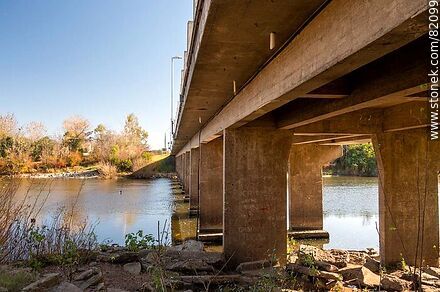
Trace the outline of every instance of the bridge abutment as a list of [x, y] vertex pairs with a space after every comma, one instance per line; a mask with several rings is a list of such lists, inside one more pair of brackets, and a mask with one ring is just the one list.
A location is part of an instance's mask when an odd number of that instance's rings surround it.
[[381, 133], [372, 136], [378, 164], [379, 176], [379, 206], [380, 228], [380, 251], [382, 263], [387, 265], [397, 263], [403, 260], [408, 264], [413, 265], [418, 264], [434, 266], [438, 266], [439, 248], [438, 180], [438, 172], [440, 168], [440, 143], [430, 141], [426, 129], [419, 129], [399, 132]]
[[222, 232], [223, 226], [223, 138], [221, 137], [207, 143], [202, 143], [200, 147], [201, 151], [200, 171], [200, 193], [199, 208], [200, 212], [199, 217], [199, 233], [218, 233]]
[[312, 230], [323, 230], [323, 208], [322, 189], [323, 185], [322, 176], [322, 167], [326, 164], [342, 156], [342, 146], [324, 146], [313, 144], [305, 144], [301, 145], [292, 145], [290, 150], [289, 161], [289, 230], [293, 231]]
[[242, 262], [266, 259], [275, 256], [281, 263], [285, 262], [287, 230], [286, 217], [286, 183], [287, 163], [291, 141], [291, 132], [269, 128], [263, 128], [241, 127], [236, 129], [226, 129], [223, 136], [224, 142], [223, 152], [224, 158], [223, 172], [224, 180], [224, 234], [223, 239], [224, 253], [230, 264], [234, 266]]

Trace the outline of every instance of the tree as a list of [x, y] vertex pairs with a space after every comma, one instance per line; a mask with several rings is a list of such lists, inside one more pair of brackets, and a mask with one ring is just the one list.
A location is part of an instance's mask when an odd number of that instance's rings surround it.
[[8, 137], [15, 136], [18, 132], [18, 124], [16, 119], [14, 115], [12, 114], [8, 114], [4, 115], [0, 115], [0, 137], [1, 137], [10, 136]]
[[45, 136], [47, 131], [45, 126], [41, 122], [37, 122], [33, 121], [35, 122], [30, 122], [26, 127], [26, 136], [33, 142], [37, 141], [41, 139]]
[[139, 124], [138, 118], [132, 113], [127, 116], [125, 123], [124, 130], [124, 132], [125, 136], [131, 141], [129, 142], [135, 143], [137, 142], [146, 146], [147, 146], [148, 132], [142, 128]]
[[88, 138], [91, 134], [90, 129], [90, 125], [89, 121], [79, 116], [72, 116], [64, 121], [63, 124], [64, 131], [65, 131], [63, 139], [65, 144], [67, 145], [70, 151], [80, 151], [84, 143]]

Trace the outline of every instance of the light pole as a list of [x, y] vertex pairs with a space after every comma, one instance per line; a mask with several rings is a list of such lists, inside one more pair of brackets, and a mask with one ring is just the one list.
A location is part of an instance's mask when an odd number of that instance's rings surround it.
[[171, 99], [170, 106], [171, 114], [170, 112], [171, 122], [170, 143], [170, 145], [173, 138], [174, 130], [173, 112], [174, 108], [174, 97], [173, 99], [174, 93], [174, 60], [181, 59], [183, 58], [179, 56], [173, 56], [171, 59]]

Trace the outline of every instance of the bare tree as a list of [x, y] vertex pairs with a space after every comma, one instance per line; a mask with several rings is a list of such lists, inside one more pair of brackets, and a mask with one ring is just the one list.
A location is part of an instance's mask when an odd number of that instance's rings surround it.
[[18, 132], [18, 124], [16, 119], [14, 115], [12, 114], [7, 114], [5, 115], [0, 115], [0, 136], [15, 136]]
[[41, 139], [45, 136], [47, 132], [46, 128], [43, 123], [34, 121], [35, 122], [30, 122], [26, 127], [26, 134], [29, 139], [33, 142], [37, 141]]

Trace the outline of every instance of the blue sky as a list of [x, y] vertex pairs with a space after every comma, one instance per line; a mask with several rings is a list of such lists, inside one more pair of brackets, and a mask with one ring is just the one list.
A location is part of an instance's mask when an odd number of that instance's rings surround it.
[[[63, 119], [73, 115], [80, 115], [88, 119], [93, 126], [103, 122], [107, 127], [117, 130], [122, 129], [124, 118], [128, 113], [134, 113], [139, 117], [141, 125], [150, 132], [149, 142], [153, 149], [162, 147], [165, 133], [169, 131], [170, 103], [170, 57], [177, 54], [182, 56], [186, 45], [186, 23], [192, 16], [192, 0], [0, 0], [0, 114], [14, 113], [21, 125], [33, 121], [42, 121], [46, 126], [50, 134], [60, 133]], [[176, 66], [176, 100], [182, 61], [177, 61]]]

